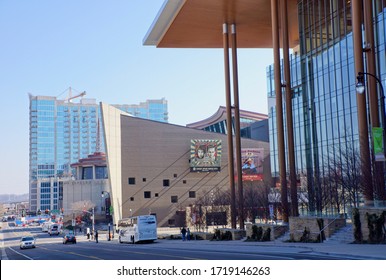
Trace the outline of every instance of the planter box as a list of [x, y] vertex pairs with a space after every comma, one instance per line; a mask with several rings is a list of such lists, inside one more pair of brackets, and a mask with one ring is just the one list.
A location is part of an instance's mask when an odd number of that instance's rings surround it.
[[339, 229], [345, 226], [346, 222], [344, 218], [333, 219], [331, 218], [306, 217], [305, 217], [289, 217], [290, 240], [295, 242], [304, 241], [302, 238], [306, 230], [308, 233], [307, 242], [317, 242], [320, 234], [320, 229], [317, 220], [322, 218], [323, 222], [323, 227], [325, 227], [324, 232], [325, 237], [328, 238]]

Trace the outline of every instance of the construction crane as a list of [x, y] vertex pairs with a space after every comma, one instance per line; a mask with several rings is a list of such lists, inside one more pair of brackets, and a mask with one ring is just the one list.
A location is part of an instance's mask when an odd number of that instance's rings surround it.
[[73, 99], [80, 97], [82, 97], [86, 95], [86, 92], [84, 91], [79, 94], [78, 94], [74, 96], [72, 96], [72, 90], [71, 86], [69, 89], [69, 93], [67, 98], [63, 100], [69, 102]]

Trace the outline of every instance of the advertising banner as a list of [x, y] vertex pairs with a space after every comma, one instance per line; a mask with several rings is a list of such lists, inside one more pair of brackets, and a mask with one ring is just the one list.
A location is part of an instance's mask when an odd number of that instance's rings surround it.
[[190, 166], [191, 172], [217, 172], [221, 170], [221, 155], [222, 151], [221, 144], [221, 140], [208, 140], [192, 139], [191, 143]]
[[372, 130], [373, 138], [374, 152], [375, 160], [378, 161], [385, 161], [384, 149], [383, 144], [384, 143], [383, 138], [383, 128], [379, 127], [373, 127]]
[[262, 181], [263, 179], [263, 169], [264, 149], [262, 148], [243, 148], [241, 150], [242, 172], [242, 180], [245, 181]]

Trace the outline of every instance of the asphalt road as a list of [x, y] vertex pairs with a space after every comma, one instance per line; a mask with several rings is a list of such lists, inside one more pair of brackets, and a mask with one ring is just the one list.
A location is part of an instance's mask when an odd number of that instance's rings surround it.
[[[206, 241], [197, 241], [193, 240], [184, 242], [180, 241], [158, 240], [153, 243], [147, 244], [119, 244], [116, 240], [108, 241], [101, 235], [99, 243], [86, 240], [84, 236], [78, 236], [78, 240], [77, 244], [62, 244], [62, 236], [50, 236], [46, 233], [41, 231], [40, 227], [19, 228], [15, 227], [11, 226], [2, 230], [3, 246], [2, 257], [6, 256], [9, 260], [335, 260], [350, 259], [350, 257], [335, 256], [332, 254], [318, 254], [309, 250], [300, 251], [295, 251], [290, 248], [280, 247], [270, 247], [269, 250], [256, 246], [233, 246], [231, 241], [225, 246], [215, 241], [210, 242], [210, 246]], [[19, 245], [19, 241], [22, 235], [34, 235], [37, 240], [36, 248], [20, 250]]]

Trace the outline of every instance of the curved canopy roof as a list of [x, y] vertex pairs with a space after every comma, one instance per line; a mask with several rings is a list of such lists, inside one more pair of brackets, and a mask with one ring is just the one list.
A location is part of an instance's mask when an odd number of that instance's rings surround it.
[[[204, 129], [204, 128], [219, 122], [226, 120], [227, 116], [226, 107], [222, 106], [220, 106], [218, 110], [211, 116], [203, 120], [193, 123], [187, 124], [186, 127], [200, 129]], [[240, 110], [240, 118], [243, 118], [255, 121], [259, 121], [263, 120], [268, 119], [268, 115], [244, 110]], [[232, 110], [232, 115], [234, 115], [234, 110]]]
[[[271, 0], [166, 0], [156, 18], [145, 37], [143, 41], [143, 45], [152, 45], [162, 48], [223, 48], [223, 23], [236, 24], [237, 38], [237, 44], [239, 48], [272, 48], [271, 11]], [[288, 8], [288, 17], [289, 43], [291, 48], [299, 44], [297, 0], [286, 0]]]

